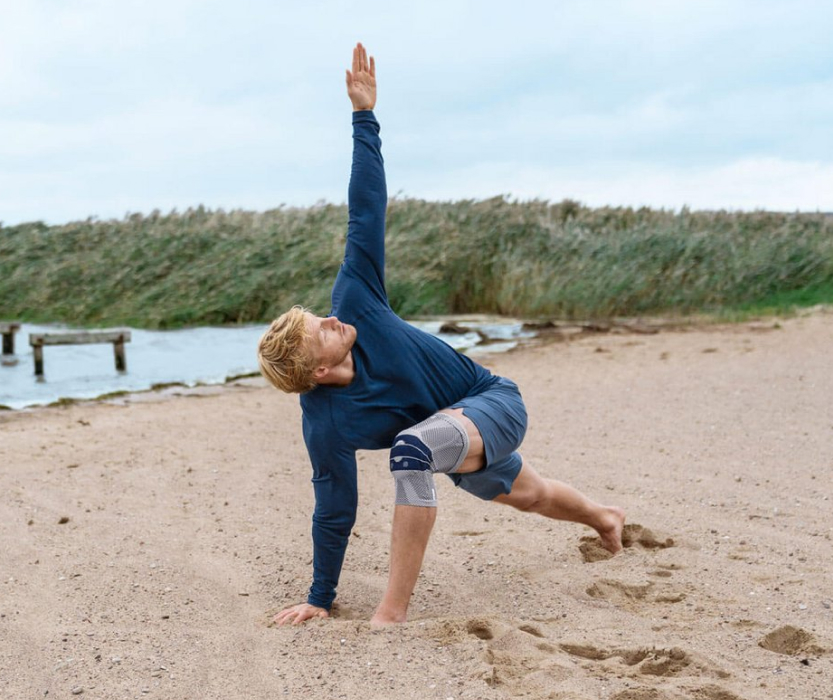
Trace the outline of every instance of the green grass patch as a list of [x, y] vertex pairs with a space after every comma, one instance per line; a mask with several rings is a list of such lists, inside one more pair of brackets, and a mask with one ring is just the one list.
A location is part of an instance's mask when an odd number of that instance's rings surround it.
[[833, 305], [833, 284], [827, 284], [799, 289], [780, 291], [775, 292], [766, 298], [740, 306], [739, 310], [754, 313], [769, 313], [780, 314], [789, 313], [799, 308], [804, 308], [819, 305]]
[[833, 306], [833, 283], [819, 286], [773, 293], [769, 297], [731, 307], [722, 308], [711, 314], [710, 318], [718, 322], [741, 322], [760, 317], [791, 317], [804, 308], [819, 306]]
[[[647, 209], [584, 207], [575, 202], [514, 201], [496, 198], [482, 201], [433, 202], [411, 199], [392, 200], [388, 209], [386, 285], [393, 308], [404, 317], [451, 313], [493, 313], [529, 317], [600, 319], [616, 316], [782, 312], [800, 306], [833, 302], [833, 218], [820, 214], [667, 211]], [[347, 216], [346, 206], [325, 205], [260, 212], [208, 210], [202, 207], [168, 214], [131, 215], [122, 220], [77, 222], [51, 227], [38, 222], [0, 228], [0, 318], [37, 322], [63, 322], [79, 326], [128, 325], [147, 328], [171, 328], [196, 325], [265, 322], [299, 302], [323, 314], [329, 311], [329, 293], [343, 256]]]

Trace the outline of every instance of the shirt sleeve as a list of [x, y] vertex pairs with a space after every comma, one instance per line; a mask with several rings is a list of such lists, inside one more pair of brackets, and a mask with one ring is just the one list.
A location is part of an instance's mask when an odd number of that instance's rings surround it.
[[355, 450], [339, 448], [337, 436], [331, 435], [323, 436], [304, 419], [304, 437], [313, 467], [313, 484], [315, 496], [315, 507], [312, 520], [313, 556], [313, 582], [308, 595], [308, 603], [329, 610], [336, 595], [336, 590], [350, 534], [355, 521], [358, 501]]
[[[353, 112], [353, 159], [348, 194], [349, 219], [344, 260], [333, 290], [333, 308], [338, 308], [349, 287], [356, 287], [371, 299], [388, 305], [385, 287], [385, 218], [387, 203], [387, 192], [383, 158], [381, 152], [380, 126], [371, 110]], [[349, 294], [352, 306], [360, 303], [355, 294]]]

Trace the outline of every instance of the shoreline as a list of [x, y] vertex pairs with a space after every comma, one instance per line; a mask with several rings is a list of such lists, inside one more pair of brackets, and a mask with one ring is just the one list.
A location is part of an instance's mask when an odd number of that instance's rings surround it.
[[[449, 328], [452, 335], [477, 332], [480, 336], [479, 344], [467, 349], [473, 359], [486, 361], [491, 355], [520, 352], [530, 347], [612, 334], [648, 335], [667, 332], [684, 332], [702, 328], [742, 328], [758, 330], [788, 319], [833, 313], [833, 307], [824, 304], [794, 310], [790, 315], [755, 315], [732, 320], [709, 315], [615, 318], [605, 321], [567, 321], [551, 319], [530, 320], [496, 316], [485, 314], [452, 314], [440, 316], [421, 316], [409, 320], [417, 323], [438, 322]], [[145, 389], [108, 391], [93, 397], [63, 396], [47, 403], [37, 403], [15, 407], [0, 404], [0, 411], [28, 411], [43, 408], [109, 401], [122, 402], [130, 401], [132, 397], [149, 394], [165, 396], [170, 395], [201, 395], [212, 392], [212, 388], [260, 377], [258, 371], [228, 376], [220, 382], [198, 381], [191, 383], [184, 381], [170, 381], [154, 384]], [[481, 331], [465, 327], [500, 322], [520, 325], [522, 332], [535, 334], [509, 339], [510, 347], [505, 347], [507, 340], [497, 337], [489, 337]], [[15, 365], [19, 359], [15, 356]]]

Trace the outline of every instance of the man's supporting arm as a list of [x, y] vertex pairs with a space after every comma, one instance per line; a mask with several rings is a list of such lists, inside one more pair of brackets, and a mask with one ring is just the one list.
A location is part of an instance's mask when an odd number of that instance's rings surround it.
[[308, 603], [328, 610], [333, 602], [350, 534], [355, 521], [358, 502], [356, 451], [348, 447], [333, 425], [315, 426], [305, 417], [303, 423], [304, 438], [313, 468], [312, 480], [315, 497], [315, 509], [312, 517], [313, 557], [313, 581], [308, 598]]
[[313, 482], [316, 504], [312, 519], [313, 557], [313, 582], [310, 588], [307, 602], [289, 607], [278, 614], [274, 619], [277, 624], [298, 624], [314, 617], [326, 617], [336, 595], [336, 590], [352, 528], [355, 521], [358, 499], [355, 451], [337, 450], [338, 435], [323, 436], [314, 432], [305, 421], [304, 426], [304, 436], [313, 467]]
[[355, 454], [351, 453], [348, 458], [341, 457], [336, 464], [332, 464], [327, 475], [313, 479], [316, 503], [312, 519], [313, 554], [313, 581], [307, 603], [329, 610], [336, 595], [336, 590], [350, 536], [356, 517], [358, 499]]

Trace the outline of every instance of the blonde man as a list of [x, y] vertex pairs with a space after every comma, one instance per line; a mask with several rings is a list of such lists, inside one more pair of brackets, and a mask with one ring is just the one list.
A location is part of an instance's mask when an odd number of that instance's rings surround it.
[[301, 394], [304, 438], [312, 464], [316, 504], [313, 516], [313, 581], [307, 600], [279, 612], [275, 622], [299, 624], [312, 617], [328, 617], [357, 509], [356, 449], [389, 449], [396, 494], [387, 589], [370, 623], [377, 625], [404, 622], [438, 507], [433, 475], [444, 472], [461, 488], [481, 498], [553, 518], [582, 523], [595, 528], [609, 552], [620, 551], [624, 513], [620, 508], [596, 504], [565, 483], [543, 478], [516, 452], [526, 432], [526, 411], [516, 384], [498, 377], [438, 339], [412, 327], [395, 315], [388, 302], [384, 281], [384, 237], [387, 194], [378, 123], [372, 111], [376, 102], [375, 61], [359, 43], [353, 51], [352, 69], [346, 72], [347, 92], [353, 106], [353, 161], [349, 189], [349, 219], [345, 257], [332, 291], [332, 315], [323, 318], [297, 306], [274, 321], [261, 340], [258, 353], [262, 374], [279, 389]]

